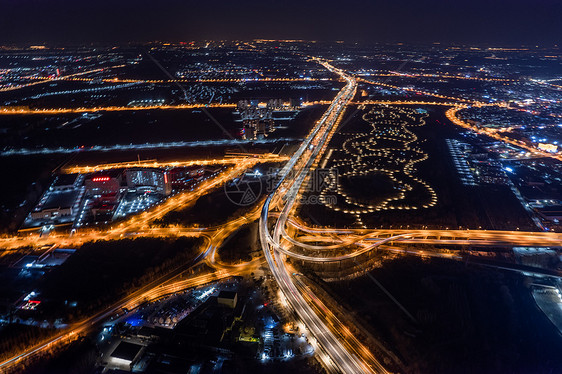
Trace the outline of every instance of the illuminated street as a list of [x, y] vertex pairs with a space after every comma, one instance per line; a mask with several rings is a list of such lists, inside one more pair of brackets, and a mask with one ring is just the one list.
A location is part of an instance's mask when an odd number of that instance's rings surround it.
[[63, 0], [55, 4], [6, 4], [0, 30], [6, 39], [0, 44], [0, 163], [4, 182], [0, 186], [0, 373], [47, 374], [96, 373], [406, 373], [557, 373], [562, 371], [562, 89], [562, 55], [557, 27], [562, 11], [558, 4], [521, 2], [500, 8], [478, 3], [392, 4], [338, 4], [270, 3], [132, 4], [85, 4]]

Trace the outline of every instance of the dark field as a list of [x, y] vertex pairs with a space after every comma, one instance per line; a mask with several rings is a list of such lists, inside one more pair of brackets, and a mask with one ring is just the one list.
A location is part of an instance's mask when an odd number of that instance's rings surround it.
[[[99, 113], [89, 117], [78, 114], [71, 114], [47, 116], [0, 116], [0, 128], [5, 128], [6, 132], [0, 140], [0, 146], [10, 148], [56, 148], [61, 147], [78, 149], [82, 147], [139, 144], [169, 142], [188, 142], [206, 140], [240, 139], [241, 122], [236, 122], [231, 108], [216, 108], [201, 110], [149, 110]], [[271, 138], [282, 137], [302, 137], [323, 112], [324, 106], [316, 106], [303, 109], [293, 121], [278, 121], [277, 125], [284, 127], [270, 134]]]
[[[413, 175], [427, 182], [437, 194], [437, 204], [432, 207], [414, 210], [386, 210], [362, 214], [362, 219], [367, 227], [406, 227], [455, 228], [517, 229], [533, 231], [537, 229], [509, 187], [500, 185], [468, 186], [463, 185], [453, 164], [445, 139], [462, 139], [456, 128], [445, 119], [441, 108], [427, 108], [430, 116], [426, 118], [426, 126], [408, 128], [419, 137], [417, 145], [429, 156], [427, 160], [417, 163]], [[354, 198], [376, 200], [393, 190], [393, 184], [384, 176], [375, 173], [365, 176], [339, 179], [339, 183], [349, 189]], [[322, 205], [307, 205], [302, 208], [301, 215], [314, 224], [342, 226], [352, 226], [355, 221], [352, 215], [334, 211]], [[369, 132], [371, 128], [361, 117], [363, 112], [356, 112], [353, 118], [339, 131], [348, 134]], [[335, 135], [329, 147], [338, 149], [348, 136]], [[420, 201], [426, 199], [422, 192], [413, 191], [409, 199], [414, 201], [418, 196]], [[332, 162], [328, 162], [327, 167], [331, 166]]]
[[[37, 311], [48, 318], [52, 315], [59, 315], [64, 310], [70, 320], [90, 315], [105, 305], [108, 305], [139, 287], [174, 269], [180, 264], [187, 264], [196, 257], [199, 241], [191, 238], [168, 239], [146, 238], [112, 241], [98, 241], [85, 244], [61, 266], [46, 274], [43, 279], [39, 288], [40, 295], [44, 301], [41, 309]], [[71, 302], [76, 302], [76, 307], [66, 305]]]
[[2, 176], [0, 179], [4, 182], [0, 184], [0, 232], [4, 232], [16, 230], [23, 221], [25, 217], [39, 199], [43, 191], [49, 184], [51, 180], [51, 171], [67, 159], [64, 155], [48, 155], [46, 156], [29, 156], [23, 157], [19, 156], [5, 157], [0, 157], [0, 171]]
[[385, 295], [371, 279], [365, 276], [354, 280], [328, 284], [338, 300], [365, 327], [401, 359], [411, 373], [558, 373], [562, 367], [562, 358], [558, 353], [562, 346], [557, 330], [535, 304], [524, 277], [514, 273], [504, 273], [442, 260], [425, 261], [418, 258], [408, 257], [385, 262], [383, 267], [370, 272], [406, 309], [417, 321], [412, 321]]

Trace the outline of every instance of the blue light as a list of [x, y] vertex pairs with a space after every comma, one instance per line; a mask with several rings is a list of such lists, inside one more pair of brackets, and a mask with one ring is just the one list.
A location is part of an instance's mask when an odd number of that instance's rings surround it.
[[138, 316], [134, 316], [132, 317], [127, 319], [126, 322], [128, 324], [131, 326], [135, 327], [141, 325], [143, 322], [142, 318], [136, 317]]

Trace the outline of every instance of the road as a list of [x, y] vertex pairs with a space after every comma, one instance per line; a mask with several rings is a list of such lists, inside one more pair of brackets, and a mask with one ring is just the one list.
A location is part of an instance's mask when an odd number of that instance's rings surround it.
[[[45, 77], [25, 77], [25, 79], [33, 80], [32, 82], [20, 85], [0, 88], [0, 92], [5, 92], [17, 90], [27, 87], [38, 85], [60, 80], [86, 79], [87, 78], [77, 78], [80, 76], [95, 73], [102, 72], [106, 70], [121, 68], [126, 65], [115, 65], [110, 67], [104, 68], [98, 68], [80, 72], [64, 76], [51, 78]], [[93, 79], [88, 79], [90, 81]]]
[[[354, 78], [333, 67], [326, 62], [320, 61], [324, 67], [337, 74], [346, 81], [346, 85], [337, 95], [327, 110], [295, 153], [279, 174], [279, 181], [264, 203], [260, 220], [260, 240], [266, 260], [285, 298], [330, 358], [327, 370], [348, 373], [355, 373], [374, 372], [361, 359], [346, 349], [343, 343], [327, 326], [327, 315], [315, 312], [297, 287], [285, 262], [281, 237], [281, 232], [295, 203], [300, 189], [309, 172], [322, 154], [331, 136], [335, 131], [345, 109], [355, 95], [357, 84]], [[276, 219], [274, 223], [273, 236], [269, 231], [269, 213], [272, 202], [285, 201], [282, 212]]]
[[195, 259], [187, 264], [181, 264], [165, 275], [149, 283], [99, 312], [73, 325], [67, 329], [43, 342], [27, 349], [19, 354], [0, 363], [0, 372], [10, 372], [28, 360], [53, 351], [75, 340], [81, 335], [88, 333], [99, 323], [113, 316], [124, 308], [131, 310], [143, 303], [153, 301], [170, 294], [186, 289], [202, 285], [217, 280], [226, 278], [236, 274], [228, 272], [223, 270], [184, 279], [181, 278], [182, 273], [202, 260], [206, 256], [211, 240]]
[[[510, 247], [514, 246], [562, 248], [562, 233], [548, 232], [543, 232], [468, 230], [410, 229], [350, 229], [316, 228], [309, 227], [293, 218], [288, 221], [293, 229], [291, 235], [282, 227], [282, 237], [293, 246], [292, 250], [282, 248], [278, 249], [287, 256], [310, 262], [335, 262], [354, 258], [371, 250], [394, 243], [409, 244], [444, 245], [490, 247]], [[431, 251], [421, 251], [413, 249], [408, 252], [425, 255], [431, 255]], [[450, 254], [439, 254], [435, 251], [433, 255], [448, 258], [452, 258]], [[333, 253], [344, 253], [339, 255], [333, 255]]]
[[[304, 283], [299, 274], [294, 274], [294, 279], [299, 291], [311, 306], [317, 314], [325, 315], [327, 325], [331, 330], [333, 334], [337, 335], [342, 342], [345, 342], [346, 349], [353, 352], [357, 356], [362, 358], [368, 367], [373, 368], [378, 372], [386, 372], [385, 368], [380, 363], [374, 356], [370, 350], [364, 345], [353, 335], [348, 327], [338, 319], [331, 309], [321, 300], [314, 293], [311, 288]], [[367, 368], [365, 369], [368, 371], [371, 369]]]
[[[286, 258], [291, 257], [314, 262], [330, 262], [351, 259], [381, 246], [391, 251], [459, 260], [463, 257], [450, 254], [388, 246], [394, 242], [409, 244], [435, 244], [501, 246], [561, 246], [562, 234], [545, 232], [466, 230], [353, 229], [319, 228], [308, 227], [293, 216], [302, 185], [320, 160], [348, 105], [435, 105], [450, 106], [446, 116], [455, 124], [529, 150], [538, 156], [554, 156], [505, 138], [486, 129], [476, 128], [457, 118], [457, 112], [471, 105], [481, 106], [502, 104], [488, 104], [426, 92], [415, 92], [449, 100], [445, 102], [423, 101], [380, 101], [352, 102], [357, 89], [357, 79], [321, 60], [314, 59], [346, 82], [332, 102], [321, 102], [329, 107], [290, 159], [267, 154], [251, 157], [208, 160], [208, 163], [231, 165], [226, 171], [200, 185], [197, 189], [176, 195], [157, 207], [107, 229], [99, 230], [81, 230], [72, 237], [56, 234], [49, 236], [48, 243], [64, 246], [73, 246], [102, 237], [111, 240], [132, 236], [162, 237], [167, 236], [186, 236], [203, 237], [208, 241], [199, 255], [189, 264], [180, 264], [177, 268], [94, 315], [76, 324], [52, 338], [0, 363], [0, 371], [13, 368], [27, 360], [66, 344], [123, 308], [133, 309], [145, 302], [155, 300], [169, 294], [234, 275], [249, 273], [265, 260], [272, 272], [284, 297], [318, 342], [322, 350], [329, 356], [328, 369], [345, 373], [386, 372], [384, 368], [347, 329], [309, 288], [298, 280], [286, 263]], [[287, 161], [278, 176], [279, 181], [265, 201], [243, 216], [213, 228], [176, 227], [156, 228], [149, 224], [175, 208], [189, 206], [199, 197], [239, 175], [260, 162], [276, 162]], [[264, 257], [242, 264], [224, 264], [218, 259], [217, 250], [224, 241], [243, 225], [253, 222], [259, 217], [259, 233]], [[234, 104], [189, 105], [138, 107], [63, 108], [47, 109], [0, 108], [0, 114], [51, 114], [102, 111], [188, 109], [204, 107], [234, 107]], [[27, 245], [41, 245], [36, 235], [0, 238], [0, 248], [15, 248]], [[214, 273], [182, 278], [185, 270], [204, 261], [215, 269]], [[90, 166], [70, 167], [65, 171], [83, 173], [129, 166], [122, 164], [106, 164]], [[193, 161], [149, 164], [156, 167], [202, 164], [201, 160]], [[346, 251], [340, 255], [323, 255], [322, 251]], [[89, 79], [70, 76], [62, 79], [76, 80]], [[288, 249], [292, 246], [301, 248], [303, 253]], [[399, 87], [363, 80], [367, 82], [395, 88]], [[295, 235], [287, 233], [288, 226], [295, 231]], [[280, 213], [275, 214], [270, 210], [280, 207]], [[502, 264], [488, 264], [500, 268]], [[29, 85], [44, 83], [40, 80]]]
[[125, 162], [111, 163], [108, 164], [64, 166], [61, 171], [68, 174], [79, 173], [83, 174], [120, 168], [132, 168], [136, 167], [157, 168], [201, 166], [214, 165], [236, 165], [242, 163], [247, 167], [251, 167], [257, 163], [278, 162], [288, 161], [288, 157], [280, 156], [276, 154], [268, 153], [261, 153], [259, 154], [249, 154], [244, 157], [230, 157], [194, 160], [193, 159], [182, 161], [176, 160], [167, 162], [154, 160], [149, 160]]
[[288, 222], [295, 229], [316, 237], [318, 241], [327, 241], [342, 242], [350, 237], [355, 236], [354, 241], [368, 237], [379, 238], [400, 235], [409, 235], [409, 239], [403, 239], [404, 242], [436, 244], [466, 241], [469, 244], [498, 245], [559, 247], [562, 243], [562, 233], [552, 232], [540, 232], [511, 230], [453, 229], [409, 229], [397, 228], [365, 229], [361, 228], [355, 229], [345, 228], [345, 229], [329, 227], [310, 227], [296, 217], [291, 217]]
[[[238, 218], [212, 228], [155, 228], [149, 230], [152, 236], [194, 236], [204, 238], [206, 242], [202, 246], [199, 254], [189, 263], [180, 264], [163, 276], [147, 284], [96, 314], [74, 324], [60, 333], [0, 363], [0, 372], [11, 372], [27, 361], [60, 348], [76, 339], [80, 336], [88, 333], [100, 323], [124, 309], [132, 310], [144, 303], [154, 301], [171, 294], [236, 275], [248, 275], [261, 263], [262, 259], [258, 258], [246, 263], [234, 264], [226, 264], [215, 261], [216, 251], [227, 238], [244, 225], [253, 222], [258, 218], [261, 208], [257, 205], [253, 210]], [[215, 272], [192, 276], [184, 275], [187, 270], [205, 261], [215, 268]], [[142, 235], [142, 232], [134, 234]]]

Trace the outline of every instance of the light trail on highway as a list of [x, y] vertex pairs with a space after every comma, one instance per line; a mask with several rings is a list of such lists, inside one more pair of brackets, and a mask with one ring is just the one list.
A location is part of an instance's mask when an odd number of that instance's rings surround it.
[[180, 235], [185, 236], [196, 235], [200, 229], [183, 230], [176, 228], [153, 228], [149, 225], [156, 220], [162, 218], [168, 213], [179, 208], [184, 209], [194, 204], [198, 198], [223, 185], [227, 182], [238, 177], [261, 161], [271, 159], [266, 156], [266, 158], [250, 157], [239, 160], [213, 178], [203, 181], [196, 189], [180, 192], [170, 197], [162, 203], [149, 210], [134, 216], [122, 222], [115, 223], [108, 228], [92, 229], [81, 229], [70, 236], [66, 233], [52, 233], [44, 238], [34, 230], [30, 232], [23, 231], [18, 235], [0, 237], [0, 247], [5, 251], [25, 247], [37, 247], [47, 243], [70, 247], [97, 240], [117, 240], [141, 234], [147, 237], [175, 236]]
[[[309, 135], [278, 175], [279, 181], [264, 203], [260, 221], [260, 239], [267, 262], [285, 298], [319, 343], [321, 347], [329, 356], [335, 368], [344, 373], [356, 373], [371, 372], [359, 358], [348, 351], [345, 347], [326, 325], [326, 316], [317, 314], [307, 302], [294, 283], [282, 257], [281, 228], [285, 226], [288, 215], [295, 203], [295, 199], [302, 184], [314, 163], [323, 152], [331, 134], [335, 131], [345, 109], [355, 95], [357, 84], [355, 79], [325, 62], [320, 61], [325, 68], [336, 73], [346, 81], [346, 85], [338, 94], [326, 112], [314, 127]], [[285, 200], [285, 205], [274, 226], [273, 235], [269, 233], [268, 222], [271, 201]]]
[[[497, 246], [501, 246], [556, 247], [562, 246], [562, 233], [550, 232], [507, 231], [495, 230], [483, 230], [459, 229], [455, 230], [447, 229], [339, 229], [327, 227], [310, 227], [293, 218], [287, 222], [296, 229], [312, 235], [307, 241], [324, 241], [336, 243], [325, 246], [311, 246], [310, 250], [336, 249], [365, 240], [378, 240], [390, 237], [402, 236], [401, 243], [418, 244], [447, 244]], [[294, 245], [302, 245], [305, 243], [292, 239]]]
[[[124, 298], [92, 316], [72, 325], [60, 333], [0, 363], [0, 372], [8, 372], [15, 371], [28, 360], [57, 350], [74, 341], [79, 337], [88, 333], [100, 323], [125, 309], [131, 311], [146, 303], [153, 302], [169, 295], [216, 281], [239, 275], [247, 275], [261, 263], [261, 259], [257, 258], [249, 262], [231, 265], [215, 261], [216, 251], [227, 238], [244, 225], [253, 222], [260, 214], [261, 208], [258, 204], [250, 212], [224, 224], [206, 230], [178, 228], [155, 228], [157, 236], [180, 236], [187, 233], [193, 236], [204, 238], [206, 242], [201, 246], [200, 254], [187, 264], [180, 264], [173, 270], [128, 295]], [[184, 276], [185, 271], [205, 262], [215, 268], [215, 272], [192, 276]], [[137, 234], [144, 236], [142, 232]]]
[[375, 367], [377, 371], [382, 372], [386, 371], [384, 368], [367, 347], [364, 345], [353, 335], [348, 327], [338, 319], [331, 309], [321, 300], [317, 297], [309, 286], [304, 283], [299, 274], [295, 274], [294, 279], [299, 290], [314, 309], [316, 313], [325, 315], [332, 332], [340, 337], [341, 340], [345, 342], [347, 348], [355, 353], [358, 357], [362, 357], [366, 365], [370, 367]]
[[[198, 263], [206, 262], [216, 272], [177, 280], [182, 273], [172, 273], [154, 283], [145, 286], [99, 313], [74, 325], [68, 330], [1, 363], [0, 370], [12, 368], [31, 358], [72, 341], [121, 308], [133, 309], [146, 302], [156, 300], [170, 294], [235, 275], [246, 274], [266, 261], [285, 298], [330, 358], [329, 370], [338, 370], [345, 373], [376, 372], [385, 373], [385, 369], [377, 360], [347, 329], [310, 289], [297, 279], [286, 264], [287, 257], [313, 262], [334, 262], [352, 259], [380, 247], [391, 252], [459, 260], [463, 257], [452, 254], [394, 247], [393, 243], [416, 244], [552, 246], [561, 247], [562, 234], [538, 232], [469, 230], [361, 229], [315, 228], [306, 226], [295, 217], [294, 213], [301, 187], [322, 156], [349, 105], [432, 105], [450, 107], [446, 116], [455, 124], [512, 144], [499, 135], [470, 125], [457, 117], [457, 112], [472, 105], [479, 106], [504, 104], [488, 104], [421, 91], [416, 92], [448, 100], [443, 102], [410, 100], [353, 102], [357, 87], [357, 79], [323, 61], [315, 59], [325, 67], [340, 76], [346, 84], [331, 102], [304, 103], [329, 105], [326, 111], [291, 158], [265, 154], [210, 160], [195, 160], [164, 162], [144, 161], [142, 167], [173, 167], [199, 165], [230, 165], [229, 169], [201, 185], [195, 190], [176, 195], [153, 209], [107, 229], [93, 230], [80, 230], [72, 236], [53, 234], [42, 242], [35, 234], [0, 238], [0, 247], [6, 249], [40, 245], [47, 242], [67, 246], [73, 246], [96, 239], [113, 240], [130, 237], [171, 237], [188, 236], [205, 238], [208, 243], [193, 262]], [[279, 182], [265, 200], [247, 213], [222, 225], [204, 228], [188, 227], [151, 227], [151, 223], [178, 207], [189, 207], [196, 199], [239, 175], [259, 162], [281, 162], [288, 161], [278, 174]], [[222, 243], [239, 228], [258, 219], [260, 240], [265, 258], [257, 258], [247, 263], [227, 264], [220, 261], [218, 251]], [[102, 111], [173, 110], [204, 108], [233, 108], [236, 104], [187, 104], [132, 107], [65, 108], [51, 109], [0, 108], [0, 114], [58, 114]], [[69, 173], [88, 173], [116, 168], [139, 167], [139, 162], [82, 166], [69, 166], [63, 170]], [[291, 246], [318, 253], [310, 255], [292, 251]], [[326, 255], [318, 252], [335, 250], [346, 251], [340, 255]], [[289, 225], [293, 229], [306, 235], [289, 234], [286, 230]], [[400, 87], [364, 80], [369, 83], [396, 88]], [[279, 214], [269, 213], [276, 207], [282, 208]], [[89, 80], [89, 78], [67, 78], [71, 80]], [[529, 147], [534, 153], [539, 150]], [[127, 80], [106, 80], [112, 82]], [[517, 142], [518, 147], [526, 148]]]
[[97, 112], [110, 112], [133, 111], [162, 110], [183, 110], [190, 109], [213, 108], [236, 108], [236, 104], [224, 103], [226, 104], [214, 103], [209, 104], [190, 104], [168, 105], [127, 106], [115, 106], [93, 107], [60, 108], [37, 108], [5, 107], [0, 107], [0, 115], [44, 115], [67, 114], [73, 114]]
[[[470, 124], [462, 120], [458, 117], [458, 112], [469, 107], [465, 105], [458, 105], [451, 108], [445, 113], [447, 118], [454, 124], [458, 126], [503, 142], [529, 151], [536, 156], [552, 158], [562, 162], [562, 155], [548, 152], [539, 149], [535, 147], [531, 146], [524, 142], [508, 138], [507, 136], [503, 136], [493, 129], [482, 127], [478, 127]], [[502, 107], [506, 107], [503, 105], [496, 105]]]
[[67, 166], [62, 168], [62, 171], [69, 174], [78, 173], [82, 174], [114, 169], [141, 167], [156, 168], [167, 168], [214, 165], [233, 165], [242, 164], [249, 169], [259, 163], [278, 162], [288, 161], [288, 157], [270, 153], [262, 153], [252, 154], [248, 153], [245, 157], [227, 157], [210, 159], [192, 160], [178, 161], [176, 160], [167, 162], [163, 161], [151, 160], [135, 161], [93, 165], [77, 166]]

